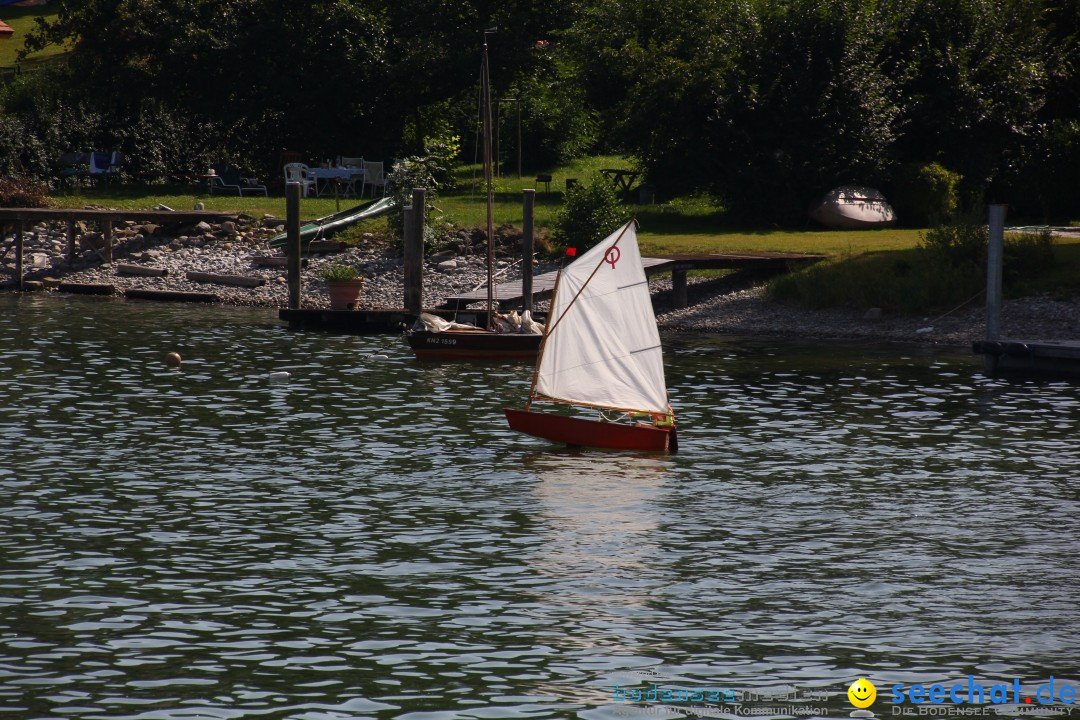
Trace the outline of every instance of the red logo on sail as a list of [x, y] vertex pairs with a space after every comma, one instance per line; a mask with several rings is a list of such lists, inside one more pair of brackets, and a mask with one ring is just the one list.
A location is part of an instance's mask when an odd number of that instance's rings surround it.
[[621, 256], [621, 250], [616, 246], [612, 246], [605, 254], [604, 262], [611, 265], [612, 269], [614, 269]]

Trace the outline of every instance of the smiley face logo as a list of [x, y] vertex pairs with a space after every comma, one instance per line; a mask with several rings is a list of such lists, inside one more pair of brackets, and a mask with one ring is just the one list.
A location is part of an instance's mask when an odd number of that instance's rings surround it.
[[876, 698], [876, 688], [872, 683], [862, 678], [860, 678], [850, 686], [848, 690], [848, 696], [851, 703], [858, 708], [866, 708], [873, 704]]

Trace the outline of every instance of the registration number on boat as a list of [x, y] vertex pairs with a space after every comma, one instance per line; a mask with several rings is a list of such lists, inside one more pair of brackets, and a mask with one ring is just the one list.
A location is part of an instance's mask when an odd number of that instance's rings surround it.
[[455, 338], [427, 338], [426, 342], [429, 344], [455, 345], [457, 341]]

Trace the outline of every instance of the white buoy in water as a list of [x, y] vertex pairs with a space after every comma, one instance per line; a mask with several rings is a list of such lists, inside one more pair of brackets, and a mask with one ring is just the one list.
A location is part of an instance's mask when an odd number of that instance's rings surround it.
[[288, 381], [290, 377], [290, 373], [286, 371], [278, 371], [269, 373], [268, 378], [271, 382], [284, 382]]

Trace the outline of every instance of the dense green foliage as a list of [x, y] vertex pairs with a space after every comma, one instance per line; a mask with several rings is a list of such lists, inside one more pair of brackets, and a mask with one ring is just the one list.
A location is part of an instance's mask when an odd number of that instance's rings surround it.
[[581, 251], [589, 249], [629, 219], [629, 213], [620, 202], [616, 190], [606, 179], [594, 178], [589, 184], [575, 183], [566, 190], [564, 206], [557, 215], [554, 231], [554, 240], [565, 247], [574, 247]]
[[952, 219], [959, 207], [958, 192], [960, 176], [946, 169], [937, 163], [922, 164], [918, 163], [909, 163], [899, 167], [894, 176], [893, 189], [890, 195], [891, 202], [903, 224], [916, 227], [924, 227], [941, 224]]
[[[693, 190], [714, 193], [737, 217], [796, 224], [814, 199], [840, 183], [866, 184], [903, 195], [914, 187], [905, 167], [941, 168], [931, 180], [959, 178], [955, 191], [960, 206], [1003, 200], [1029, 216], [1061, 218], [1080, 212], [1080, 198], [1068, 189], [1080, 182], [1080, 6], [1073, 0], [605, 0], [540, 3], [503, 0], [54, 0], [56, 19], [43, 25], [30, 48], [56, 42], [72, 48], [67, 61], [22, 77], [2, 91], [0, 125], [9, 139], [0, 149], [0, 170], [46, 175], [48, 161], [67, 149], [119, 149], [126, 153], [130, 173], [197, 172], [211, 160], [229, 161], [265, 175], [277, 174], [281, 151], [299, 152], [308, 159], [360, 154], [373, 159], [459, 151], [463, 162], [476, 162], [479, 55], [483, 28], [500, 27], [489, 39], [494, 94], [499, 99], [500, 157], [537, 169], [593, 151], [637, 156], [662, 199]], [[951, 197], [940, 207], [921, 206], [929, 219], [948, 214]]]

